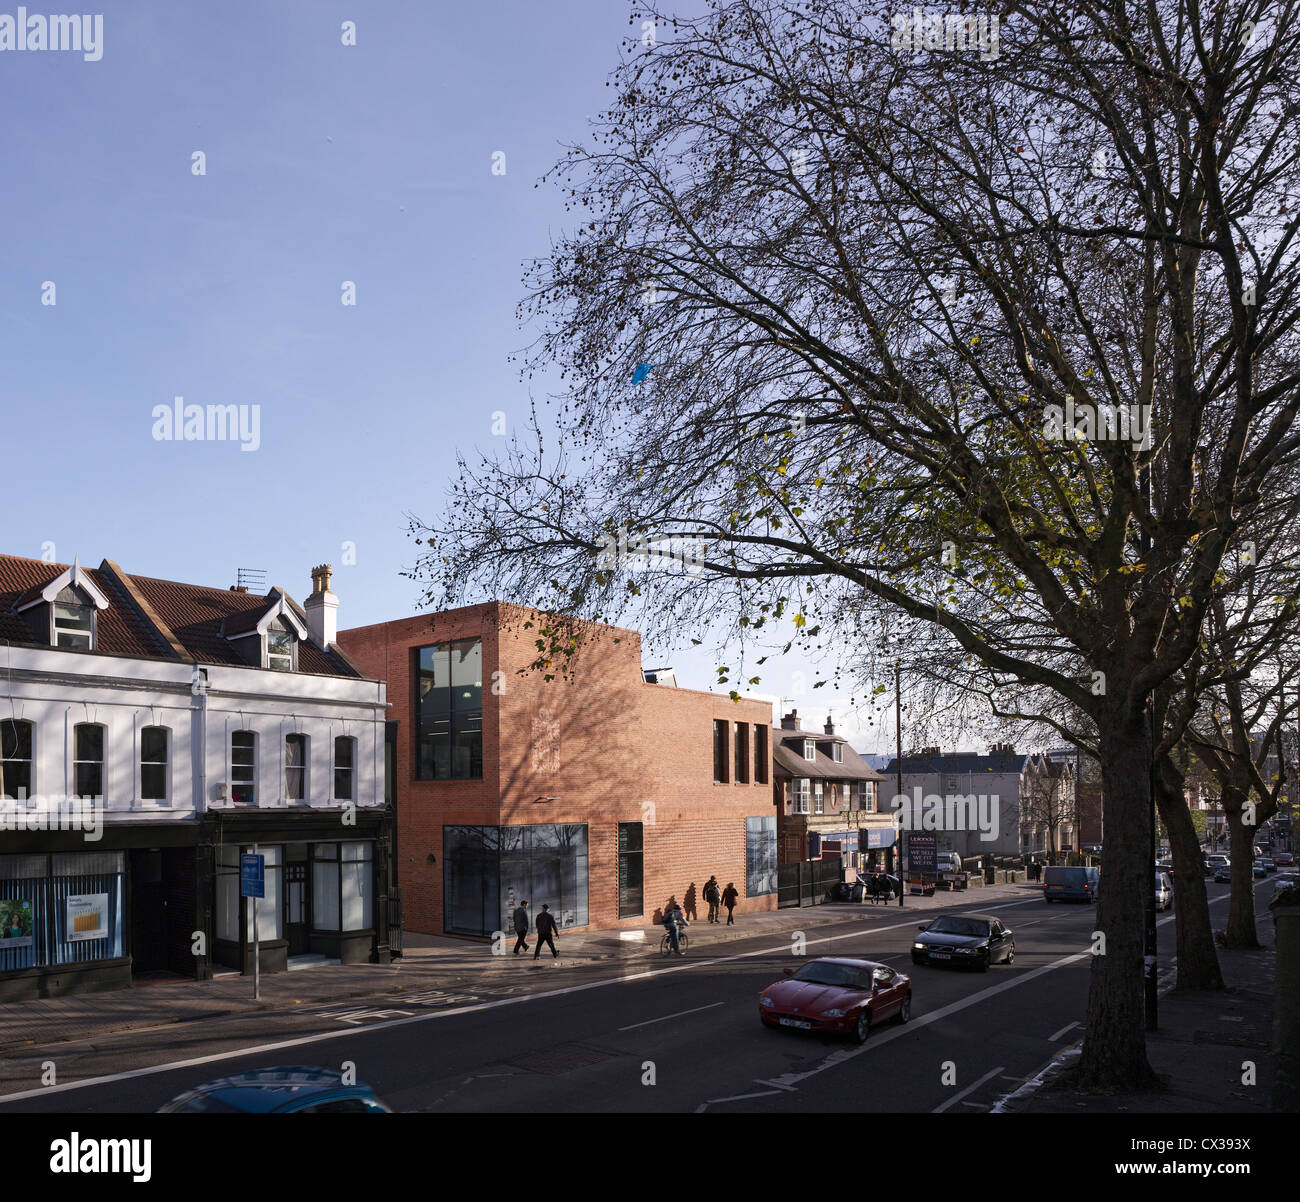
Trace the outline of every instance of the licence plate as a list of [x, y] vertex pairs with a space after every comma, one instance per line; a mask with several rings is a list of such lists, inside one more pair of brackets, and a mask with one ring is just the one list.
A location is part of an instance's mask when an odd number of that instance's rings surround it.
[[949, 952], [931, 952], [930, 954], [931, 958], [938, 959], [950, 959], [953, 954]]
[[810, 1021], [794, 1018], [782, 1017], [778, 1020], [780, 1025], [805, 1029], [810, 1029], [811, 1025]]

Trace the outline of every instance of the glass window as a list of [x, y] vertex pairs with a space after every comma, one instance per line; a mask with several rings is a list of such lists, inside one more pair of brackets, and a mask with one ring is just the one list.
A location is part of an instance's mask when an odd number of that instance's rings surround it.
[[725, 720], [714, 720], [714, 782], [719, 783], [728, 783], [729, 779], [728, 766], [728, 729], [729, 723]]
[[335, 754], [334, 767], [334, 798], [340, 800], [354, 800], [353, 785], [355, 750], [356, 739], [341, 736], [334, 739]]
[[832, 758], [835, 763], [843, 763], [844, 758], [843, 751], [843, 745], [837, 742], [832, 744]]
[[764, 725], [754, 725], [754, 778], [757, 783], [764, 784], [768, 783], [768, 728]]
[[817, 780], [814, 785], [814, 813], [819, 814], [824, 813], [824, 788], [822, 780]]
[[[449, 934], [488, 935], [498, 929], [506, 930], [498, 911], [499, 886], [501, 878], [501, 860], [498, 827], [443, 826], [444, 928]], [[521, 900], [531, 900], [530, 909], [534, 914], [540, 910], [540, 900], [533, 903], [531, 892], [517, 890], [514, 896]], [[521, 882], [521, 889], [526, 890], [528, 882]]]
[[167, 728], [152, 726], [143, 728], [141, 732], [141, 797], [146, 800], [165, 800], [168, 796], [168, 770], [169, 732]]
[[811, 739], [805, 739], [803, 746], [803, 758], [807, 761], [814, 761], [816, 757], [816, 747], [815, 740]]
[[736, 781], [740, 783], [749, 783], [749, 723], [735, 723], [734, 745]]
[[32, 757], [33, 723], [23, 720], [6, 719], [0, 722], [0, 796], [13, 799], [26, 799], [32, 793]]
[[791, 780], [791, 792], [794, 814], [809, 814], [811, 793], [811, 781], [807, 778], [796, 778]]
[[416, 655], [416, 779], [482, 779], [482, 639], [471, 639], [417, 649]]
[[233, 942], [239, 939], [240, 860], [238, 846], [223, 845], [217, 848], [216, 913], [215, 918], [216, 938]]
[[775, 817], [746, 818], [746, 896], [758, 896], [777, 892], [777, 837]]
[[289, 800], [304, 800], [306, 796], [307, 750], [307, 736], [300, 734], [289, 734], [285, 740], [285, 797]]
[[643, 861], [643, 823], [618, 823], [618, 838], [619, 862], [618, 866], [619, 918], [638, 916], [644, 914]]
[[284, 618], [279, 618], [268, 627], [266, 635], [267, 667], [277, 671], [294, 671], [295, 636], [292, 628]]
[[103, 798], [104, 727], [96, 724], [78, 724], [74, 729], [74, 795], [80, 798]]
[[314, 929], [329, 931], [339, 931], [340, 908], [338, 844], [317, 844], [313, 845], [313, 863], [312, 867], [313, 899], [312, 924]]
[[[253, 938], [253, 914], [256, 907], [259, 940], [278, 939], [282, 937], [281, 930], [280, 884], [282, 872], [282, 850], [279, 846], [259, 844], [256, 853], [264, 857], [264, 895], [261, 899], [248, 898], [246, 909], [247, 939]], [[251, 844], [247, 849], [250, 854], [253, 850]]]
[[341, 929], [345, 931], [371, 930], [373, 923], [372, 885], [373, 873], [373, 844], [366, 842], [343, 843], [340, 864], [340, 905]]
[[255, 804], [256, 751], [254, 731], [237, 731], [232, 733], [231, 744], [231, 800], [238, 804]]
[[53, 605], [54, 646], [88, 650], [92, 649], [94, 629], [94, 607], [78, 589], [67, 587], [60, 592]]

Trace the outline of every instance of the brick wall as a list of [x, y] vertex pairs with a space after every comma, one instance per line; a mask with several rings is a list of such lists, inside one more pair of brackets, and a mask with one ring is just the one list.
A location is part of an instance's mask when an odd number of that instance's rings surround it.
[[[775, 909], [776, 897], [745, 897], [745, 818], [774, 816], [772, 784], [754, 781], [744, 784], [713, 782], [713, 721], [744, 722], [753, 725], [771, 726], [769, 704], [642, 682], [639, 633], [610, 627], [589, 627], [564, 673], [558, 660], [549, 673], [527, 669], [537, 654], [538, 616], [514, 607], [488, 604], [340, 632], [339, 643], [365, 673], [387, 681], [392, 717], [400, 721], [397, 743], [398, 871], [407, 930], [443, 934], [442, 876], [443, 824], [492, 825], [583, 823], [588, 825], [590, 926], [642, 926], [658, 918], [666, 901], [698, 899], [701, 916], [708, 911], [699, 895], [709, 875], [735, 882], [741, 896], [736, 912]], [[412, 649], [435, 641], [483, 637], [483, 779], [479, 781], [418, 781], [414, 779]], [[644, 823], [644, 916], [618, 919], [618, 823]], [[546, 898], [532, 899], [534, 913]]]

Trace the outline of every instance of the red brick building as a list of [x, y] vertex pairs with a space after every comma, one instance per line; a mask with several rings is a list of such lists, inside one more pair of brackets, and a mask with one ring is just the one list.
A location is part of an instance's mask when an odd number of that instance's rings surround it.
[[670, 898], [706, 914], [701, 891], [711, 875], [737, 886], [740, 913], [776, 907], [776, 826], [771, 777], [771, 708], [765, 703], [730, 698], [646, 681], [638, 632], [586, 624], [575, 654], [549, 671], [532, 669], [546, 616], [494, 602], [339, 632], [339, 644], [362, 670], [386, 681], [396, 733], [392, 755], [397, 821], [395, 868], [407, 931], [482, 936], [510, 928], [510, 912], [525, 899], [533, 915], [547, 902], [562, 929], [642, 927], [657, 921]]

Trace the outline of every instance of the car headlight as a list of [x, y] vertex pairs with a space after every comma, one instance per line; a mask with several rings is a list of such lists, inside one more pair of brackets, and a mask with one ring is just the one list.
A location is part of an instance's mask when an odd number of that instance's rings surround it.
[[771, 1007], [775, 1004], [768, 996], [764, 995], [759, 998], [759, 1005], [766, 1007]]
[[821, 1012], [821, 1017], [841, 1017], [845, 1015], [845, 1010], [838, 1008], [833, 1008], [825, 1011]]
[[916, 942], [912, 945], [914, 950], [925, 950], [927, 945], [921, 942]]

